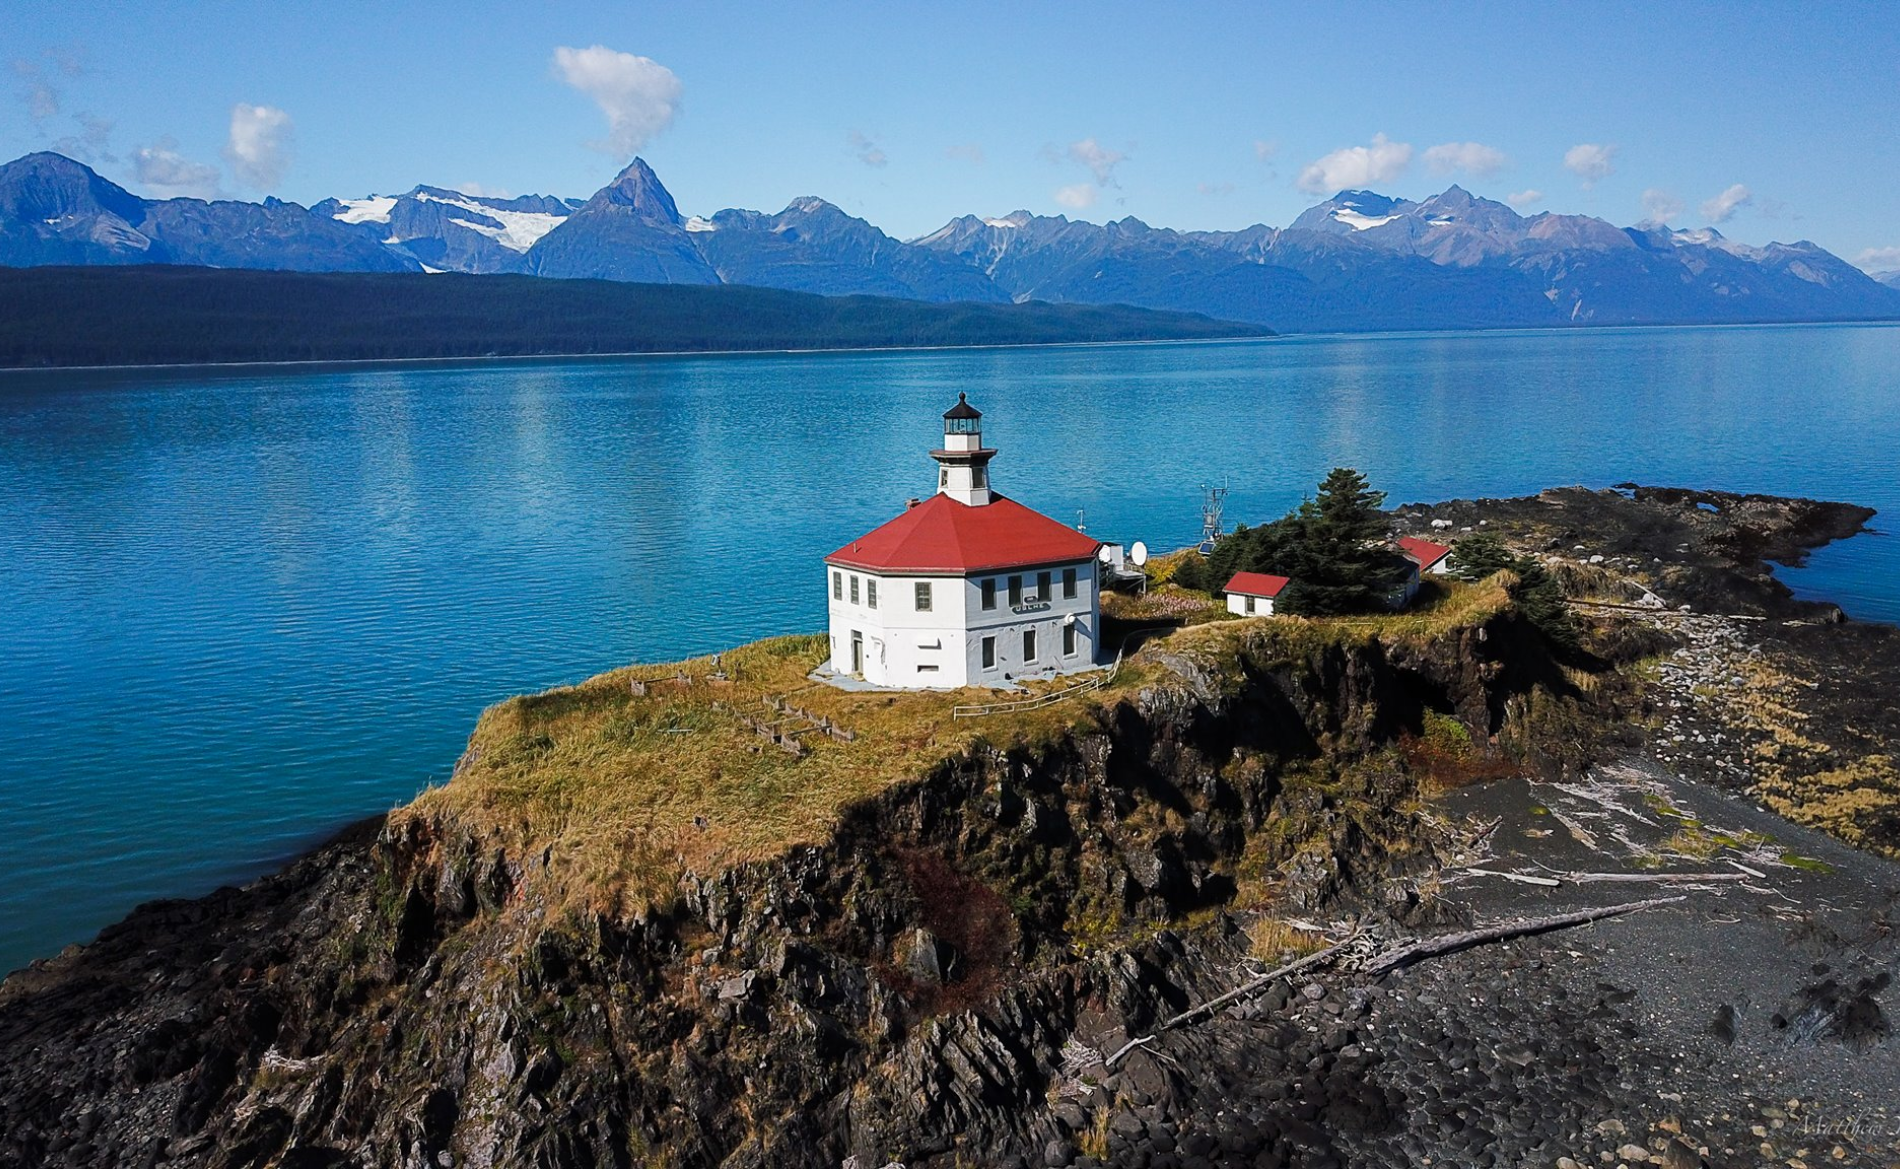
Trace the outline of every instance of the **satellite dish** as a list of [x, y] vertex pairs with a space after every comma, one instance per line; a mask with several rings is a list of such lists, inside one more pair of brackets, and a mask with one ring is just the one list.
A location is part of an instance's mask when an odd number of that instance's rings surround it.
[[1112, 563], [1113, 558], [1114, 546], [1104, 543], [1098, 552], [1098, 559], [1101, 563], [1106, 564]]
[[1148, 549], [1144, 542], [1136, 541], [1132, 546], [1129, 553], [1129, 558], [1136, 567], [1144, 566], [1148, 558]]

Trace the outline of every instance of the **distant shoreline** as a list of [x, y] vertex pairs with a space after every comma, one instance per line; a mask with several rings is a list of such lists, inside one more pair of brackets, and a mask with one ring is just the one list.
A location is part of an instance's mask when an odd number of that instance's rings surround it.
[[157, 266], [0, 268], [0, 369], [145, 368], [608, 357], [739, 352], [855, 351], [1270, 337], [1273, 329], [1194, 314], [1112, 305], [917, 301], [875, 296], [834, 297], [745, 286], [644, 284], [507, 275], [313, 273]]
[[1265, 334], [1258, 336], [1149, 338], [1091, 341], [1002, 342], [987, 343], [857, 346], [762, 349], [652, 350], [398, 358], [260, 360], [219, 362], [141, 363], [61, 366], [0, 366], [0, 377], [17, 374], [55, 374], [92, 372], [275, 369], [305, 369], [336, 366], [353, 368], [480, 365], [493, 363], [576, 362], [609, 362], [655, 358], [824, 356], [843, 354], [857, 354], [1049, 349], [1089, 349], [1160, 345], [1244, 344], [1289, 340], [1297, 336], [1375, 336], [1379, 334]]

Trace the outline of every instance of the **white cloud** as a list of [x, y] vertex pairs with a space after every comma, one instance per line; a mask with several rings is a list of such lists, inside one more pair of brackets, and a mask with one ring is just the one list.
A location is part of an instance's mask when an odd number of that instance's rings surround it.
[[1544, 193], [1536, 189], [1528, 189], [1507, 195], [1505, 201], [1513, 208], [1521, 211], [1536, 205], [1544, 200]]
[[1700, 209], [1703, 218], [1714, 225], [1726, 222], [1742, 207], [1751, 204], [1753, 196], [1749, 188], [1742, 184], [1734, 184], [1715, 197], [1701, 204]]
[[873, 141], [859, 130], [851, 130], [847, 137], [851, 150], [861, 163], [873, 167], [884, 167], [888, 162], [888, 158], [884, 151]]
[[1458, 170], [1475, 177], [1484, 178], [1495, 174], [1505, 166], [1508, 160], [1504, 152], [1493, 147], [1475, 142], [1455, 142], [1432, 146], [1423, 152], [1422, 159], [1427, 168], [1435, 175], [1448, 175]]
[[1582, 179], [1586, 188], [1614, 173], [1614, 157], [1618, 149], [1615, 145], [1585, 143], [1572, 146], [1565, 153], [1562, 165]]
[[1233, 182], [1220, 182], [1214, 183], [1202, 182], [1197, 184], [1197, 192], [1204, 196], [1222, 197], [1233, 193], [1236, 188]]
[[1886, 272], [1900, 269], [1900, 246], [1868, 248], [1859, 253], [1854, 260], [1855, 265], [1868, 272]]
[[280, 185], [289, 163], [294, 131], [290, 116], [283, 109], [240, 103], [232, 108], [228, 142], [222, 155], [230, 165], [238, 183], [262, 191], [273, 191]]
[[1668, 220], [1677, 216], [1683, 211], [1684, 205], [1681, 200], [1666, 191], [1651, 188], [1645, 190], [1642, 195], [1642, 202], [1645, 212], [1645, 224], [1655, 226], [1666, 225]]
[[511, 190], [487, 186], [479, 182], [470, 181], [455, 185], [453, 189], [462, 194], [473, 197], [482, 197], [506, 200], [515, 198]]
[[1382, 133], [1375, 135], [1369, 145], [1344, 148], [1326, 155], [1305, 167], [1298, 178], [1298, 187], [1311, 194], [1330, 195], [1345, 189], [1359, 188], [1395, 179], [1409, 166], [1413, 151], [1410, 144], [1392, 142]]
[[944, 150], [945, 157], [952, 159], [958, 159], [969, 162], [974, 165], [983, 165], [986, 160], [985, 152], [980, 144], [972, 142], [963, 144], [952, 145]]
[[115, 123], [84, 112], [73, 114], [73, 120], [79, 127], [79, 134], [60, 138], [52, 143], [52, 150], [93, 166], [119, 162], [118, 157], [110, 150], [110, 137]]
[[30, 115], [36, 122], [42, 122], [57, 115], [60, 110], [60, 92], [46, 75], [37, 62], [23, 58], [12, 60], [12, 68], [22, 81], [20, 96]]
[[1258, 162], [1269, 163], [1279, 154], [1280, 144], [1276, 141], [1260, 140], [1256, 139], [1253, 143], [1253, 151]]
[[1114, 168], [1127, 158], [1126, 153], [1104, 147], [1091, 137], [1073, 143], [1068, 146], [1066, 152], [1068, 158], [1088, 168], [1094, 176], [1096, 184], [1103, 187], [1114, 185], [1113, 174]]
[[1097, 187], [1089, 183], [1080, 183], [1058, 189], [1054, 194], [1055, 201], [1062, 206], [1078, 210], [1085, 209], [1093, 205], [1098, 200]]
[[634, 154], [669, 126], [678, 112], [682, 88], [679, 78], [669, 69], [648, 58], [614, 50], [598, 44], [585, 49], [560, 46], [554, 52], [553, 67], [564, 82], [592, 98], [608, 118], [608, 136], [589, 145], [623, 160]]
[[209, 200], [220, 197], [220, 171], [214, 166], [189, 160], [177, 152], [178, 143], [167, 135], [152, 146], [139, 148], [132, 156], [136, 180], [158, 198], [189, 197]]

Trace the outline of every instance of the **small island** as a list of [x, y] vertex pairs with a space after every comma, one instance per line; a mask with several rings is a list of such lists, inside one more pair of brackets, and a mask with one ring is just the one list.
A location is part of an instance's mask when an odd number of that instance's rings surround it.
[[[1149, 562], [1144, 590], [1100, 596], [1101, 669], [1012, 679], [1007, 692], [835, 685], [813, 674], [835, 655], [830, 635], [781, 637], [683, 663], [635, 666], [496, 706], [481, 717], [452, 780], [249, 887], [143, 907], [95, 941], [11, 975], [0, 990], [0, 1126], [6, 1158], [28, 1164], [935, 1166], [1473, 1164], [1753, 1164], [1891, 1157], [1891, 1118], [1859, 1090], [1897, 1074], [1884, 999], [1896, 943], [1882, 925], [1900, 843], [1896, 632], [1791, 597], [1767, 566], [1860, 530], [1872, 513], [1852, 505], [1635, 486], [1372, 510], [1384, 536], [1450, 550], [1384, 566], [1359, 599], [1333, 592], [1296, 516]], [[1218, 587], [1247, 572], [1301, 581], [1271, 615], [1235, 613]], [[1305, 521], [1335, 504], [1361, 520], [1377, 493], [1341, 477]]]

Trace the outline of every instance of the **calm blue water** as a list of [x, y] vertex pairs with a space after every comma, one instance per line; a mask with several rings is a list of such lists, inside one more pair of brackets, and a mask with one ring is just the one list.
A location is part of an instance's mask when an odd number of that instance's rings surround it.
[[[146, 897], [191, 894], [253, 875], [354, 818], [387, 809], [446, 776], [478, 711], [493, 701], [628, 662], [704, 652], [761, 635], [823, 627], [821, 555], [931, 489], [938, 416], [964, 389], [986, 413], [999, 488], [1064, 520], [1085, 508], [1091, 532], [1166, 548], [1194, 537], [1201, 481], [1231, 478], [1230, 520], [1277, 516], [1336, 463], [1360, 466], [1398, 502], [1638, 480], [1851, 499], [1900, 515], [1900, 328], [1824, 326], [1359, 337], [1037, 350], [671, 358], [433, 368], [0, 375], [0, 812], [11, 832], [0, 906], [0, 971], [84, 938]], [[1855, 616], [1900, 619], [1900, 550], [1892, 538], [1862, 538], [1815, 557], [1800, 587], [1839, 598]]]

